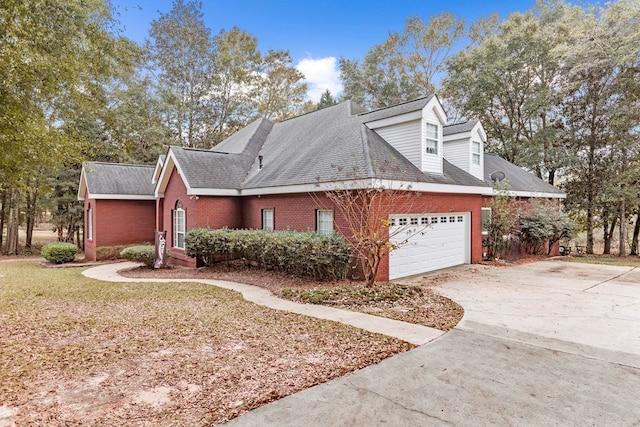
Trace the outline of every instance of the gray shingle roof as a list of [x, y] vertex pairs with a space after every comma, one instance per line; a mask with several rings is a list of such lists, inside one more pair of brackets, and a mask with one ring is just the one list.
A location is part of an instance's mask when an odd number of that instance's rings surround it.
[[237, 133], [233, 135], [211, 150], [194, 149], [179, 147], [170, 147], [190, 187], [199, 188], [240, 189], [250, 167], [256, 158], [258, 151], [271, 130], [273, 123], [266, 119], [258, 119]]
[[[273, 123], [267, 119], [262, 118], [256, 120], [232, 135], [214, 147], [210, 149], [210, 151], [223, 152], [237, 154], [241, 154], [255, 135], [260, 132], [268, 132]], [[266, 125], [268, 121], [270, 125]]]
[[446, 136], [459, 133], [469, 132], [475, 127], [479, 120], [471, 120], [466, 122], [457, 124], [449, 125], [443, 127], [443, 136]]
[[88, 191], [90, 195], [95, 195], [99, 194], [108, 195], [135, 195], [152, 196], [154, 193], [154, 186], [152, 183], [152, 179], [155, 166], [94, 162], [90, 162], [83, 166]]
[[368, 112], [363, 112], [359, 114], [363, 123], [382, 119], [420, 110], [428, 104], [435, 95], [424, 97], [422, 97], [393, 106], [379, 109]]
[[351, 102], [345, 102], [275, 124], [260, 152], [263, 157], [263, 168], [259, 169], [254, 165], [244, 184], [244, 188], [254, 188], [301, 184], [309, 184], [369, 176], [368, 162], [365, 158], [361, 127], [351, 114]]
[[505, 173], [505, 180], [509, 185], [509, 189], [513, 191], [543, 193], [564, 194], [563, 191], [546, 182], [529, 172], [498, 156], [484, 153], [484, 179], [486, 183], [493, 185], [490, 175], [494, 172], [499, 171]]
[[[427, 183], [485, 187], [487, 184], [445, 161], [442, 174], [423, 173], [374, 131], [368, 128], [365, 123], [422, 109], [433, 97], [425, 97], [385, 109], [364, 113], [362, 107], [348, 101], [274, 124], [265, 119], [254, 122], [209, 151], [175, 147], [171, 149], [191, 188], [252, 189], [305, 184], [313, 184], [356, 179], [378, 178]], [[262, 168], [259, 167], [258, 156], [262, 156]]]

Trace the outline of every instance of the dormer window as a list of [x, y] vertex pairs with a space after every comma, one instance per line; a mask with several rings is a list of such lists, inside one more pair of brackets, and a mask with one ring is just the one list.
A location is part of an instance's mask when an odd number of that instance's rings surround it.
[[438, 155], [438, 136], [439, 130], [437, 125], [429, 123], [426, 123], [425, 132], [426, 137], [426, 141], [425, 145], [427, 154], [431, 154]]
[[481, 152], [481, 143], [477, 141], [472, 141], [472, 164], [475, 165], [480, 165]]

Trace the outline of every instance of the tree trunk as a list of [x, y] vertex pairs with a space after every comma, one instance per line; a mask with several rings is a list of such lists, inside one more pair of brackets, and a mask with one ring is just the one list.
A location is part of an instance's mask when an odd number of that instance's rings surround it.
[[631, 250], [630, 255], [638, 255], [638, 249], [640, 233], [640, 209], [636, 215], [636, 219], [634, 228], [632, 241], [631, 246]]
[[603, 214], [604, 243], [604, 247], [603, 254], [607, 254], [607, 255], [611, 253], [611, 246], [613, 235], [617, 221], [617, 217], [614, 217], [611, 223], [610, 227], [608, 227], [608, 211], [604, 211]]
[[38, 189], [38, 181], [36, 180], [32, 188], [28, 191], [26, 195], [26, 233], [25, 248], [30, 251], [32, 247], [32, 243], [33, 231], [36, 221]]
[[586, 251], [587, 254], [593, 254], [593, 245], [594, 241], [593, 230], [593, 195], [591, 189], [589, 189], [588, 197], [588, 201], [586, 222], [586, 226], [587, 230]]
[[0, 210], [0, 252], [2, 252], [3, 244], [3, 237], [6, 214], [7, 192], [4, 188], [1, 193], [0, 204], [1, 205]]
[[19, 192], [16, 188], [10, 190], [9, 203], [9, 214], [7, 226], [7, 239], [5, 253], [14, 255], [18, 253], [19, 231]]
[[626, 231], [626, 207], [625, 202], [623, 197], [620, 206], [620, 214], [619, 237], [619, 256], [621, 257], [626, 256], [626, 241], [625, 237]]
[[549, 172], [548, 179], [548, 183], [552, 185], [554, 185], [555, 177], [556, 170], [554, 169], [550, 169]]

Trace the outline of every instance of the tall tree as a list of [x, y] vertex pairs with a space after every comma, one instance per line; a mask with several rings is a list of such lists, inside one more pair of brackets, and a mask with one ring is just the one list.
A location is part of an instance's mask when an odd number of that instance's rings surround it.
[[163, 118], [172, 133], [172, 137], [180, 144], [189, 147], [207, 146], [207, 131], [214, 126], [215, 119], [211, 96], [213, 92], [213, 77], [215, 73], [215, 45], [209, 29], [205, 26], [200, 3], [175, 0], [170, 11], [151, 22], [150, 39], [147, 44], [151, 62], [151, 70], [157, 75], [158, 91], [164, 102]]
[[472, 28], [472, 45], [461, 51], [448, 63], [448, 75], [443, 84], [447, 102], [466, 117], [478, 117], [488, 133], [487, 151], [495, 153], [512, 162], [526, 167], [553, 185], [557, 171], [563, 164], [566, 154], [561, 142], [562, 119], [558, 114], [558, 59], [552, 56], [552, 50], [561, 40], [562, 31], [558, 23], [558, 12], [554, 9], [544, 9], [540, 3], [538, 9], [524, 14], [514, 13], [498, 25], [496, 17], [479, 22]]
[[341, 58], [339, 62], [341, 78], [344, 89], [343, 97], [359, 103], [368, 108], [381, 108], [418, 97], [431, 94], [435, 91], [439, 74], [444, 71], [445, 63], [454, 46], [464, 35], [465, 27], [464, 20], [450, 13], [442, 13], [441, 15], [430, 17], [426, 23], [418, 16], [407, 18], [403, 33], [391, 33], [384, 42], [371, 48], [362, 61]]
[[[33, 175], [75, 157], [83, 151], [81, 145], [87, 141], [78, 138], [73, 130], [64, 128], [65, 121], [80, 104], [88, 111], [97, 108], [104, 101], [102, 88], [121, 70], [130, 66], [132, 43], [119, 35], [108, 3], [103, 0], [62, 0], [54, 2], [46, 0], [21, 1], [6, 0], [0, 8], [0, 72], [0, 177], [8, 193], [9, 207], [7, 245], [4, 252], [16, 252], [19, 216], [15, 211], [19, 206], [21, 192], [34, 183]], [[28, 206], [36, 202], [30, 198]]]
[[258, 84], [261, 61], [261, 54], [257, 48], [258, 42], [256, 38], [250, 34], [235, 27], [228, 31], [222, 30], [215, 38], [216, 54], [214, 64], [215, 73], [212, 77], [213, 85], [212, 93], [215, 115], [211, 130], [212, 143], [216, 144], [245, 125], [254, 114], [254, 110], [251, 91]]
[[318, 103], [316, 105], [316, 109], [320, 109], [331, 106], [337, 104], [337, 100], [334, 98], [329, 89], [326, 89], [322, 94], [320, 99]]
[[[128, 82], [126, 86], [119, 89], [113, 93], [110, 120], [108, 124], [109, 128], [109, 135], [108, 154], [109, 160], [122, 162], [146, 164], [152, 164], [156, 162], [159, 155], [163, 154], [172, 142], [171, 130], [163, 120], [163, 103], [154, 90], [153, 84], [148, 76], [140, 76]], [[99, 160], [95, 158], [91, 160]]]
[[256, 102], [257, 115], [275, 120], [283, 120], [294, 116], [302, 112], [305, 100], [307, 85], [304, 81], [304, 75], [292, 66], [292, 60], [289, 52], [280, 50], [269, 50], [267, 54], [263, 56], [260, 66], [260, 70], [254, 90], [253, 102]]
[[[568, 8], [563, 19], [570, 31], [567, 41], [558, 47], [555, 52], [560, 59], [563, 67], [563, 110], [568, 130], [568, 141], [572, 154], [571, 173], [568, 185], [571, 199], [578, 201], [586, 212], [587, 252], [593, 253], [594, 238], [593, 233], [598, 214], [606, 228], [608, 212], [618, 211], [620, 228], [620, 253], [624, 255], [624, 230], [629, 203], [637, 198], [636, 183], [640, 172], [637, 168], [638, 144], [638, 121], [640, 117], [640, 88], [638, 82], [640, 75], [640, 3], [628, 0], [619, 0], [600, 7], [595, 6], [585, 9], [577, 7]], [[612, 228], [604, 233], [611, 234]]]

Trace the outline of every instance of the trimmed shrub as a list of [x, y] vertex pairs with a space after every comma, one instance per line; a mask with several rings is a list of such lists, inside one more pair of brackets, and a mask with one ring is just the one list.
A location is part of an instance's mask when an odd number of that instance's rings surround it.
[[120, 257], [120, 253], [128, 246], [124, 245], [120, 245], [118, 246], [103, 246], [95, 248], [96, 259], [97, 261], [108, 260], [115, 260]]
[[558, 207], [552, 204], [538, 203], [533, 203], [530, 209], [520, 214], [519, 221], [520, 235], [528, 253], [542, 254], [546, 243], [548, 246], [548, 255], [551, 251], [552, 245], [561, 240], [567, 240], [571, 238], [574, 232], [574, 227], [568, 216]]
[[153, 267], [155, 260], [155, 247], [152, 245], [139, 245], [137, 246], [131, 246], [124, 249], [120, 252], [120, 257], [133, 262], [139, 262], [143, 263], [146, 267]]
[[266, 232], [262, 230], [241, 230], [194, 228], [187, 233], [185, 239], [185, 255], [199, 259], [207, 266], [219, 259], [241, 258], [248, 262], [254, 262], [260, 266], [273, 269], [295, 275], [311, 277], [318, 279], [338, 279], [348, 277], [353, 250], [347, 241], [335, 234], [329, 236], [319, 235], [313, 232]]
[[41, 254], [46, 260], [56, 264], [66, 263], [74, 261], [77, 252], [77, 248], [75, 244], [71, 243], [63, 242], [56, 242], [45, 245], [42, 249]]

